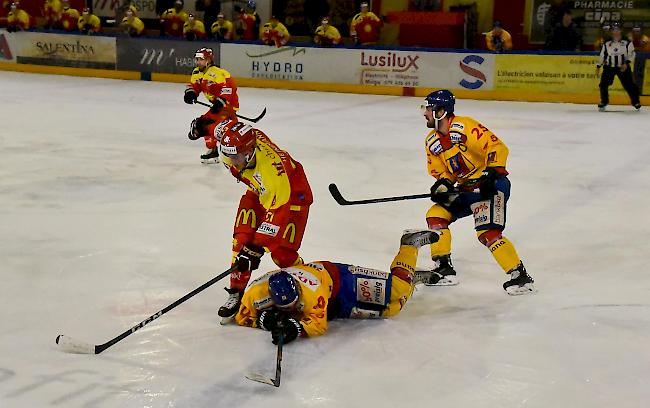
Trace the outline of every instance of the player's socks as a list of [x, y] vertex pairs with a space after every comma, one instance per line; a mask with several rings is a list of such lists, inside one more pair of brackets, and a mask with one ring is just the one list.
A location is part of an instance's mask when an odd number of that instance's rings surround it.
[[233, 289], [225, 288], [229, 295], [228, 299], [227, 299], [225, 304], [219, 308], [218, 313], [220, 317], [226, 318], [234, 316], [237, 312], [241, 304], [241, 299], [243, 295], [243, 291], [237, 289]]
[[200, 156], [201, 162], [204, 164], [215, 163], [219, 163], [219, 150], [217, 146], [216, 148], [212, 149], [210, 149], [205, 153]]
[[444, 255], [433, 259], [437, 264], [431, 272], [432, 272], [428, 280], [423, 283], [428, 286], [448, 286], [457, 285], [459, 282], [454, 268], [452, 264], [450, 255]]
[[510, 295], [521, 295], [534, 293], [536, 290], [533, 284], [534, 282], [533, 278], [528, 274], [522, 262], [519, 265], [507, 273], [510, 275], [510, 280], [506, 281], [503, 285], [504, 290]]

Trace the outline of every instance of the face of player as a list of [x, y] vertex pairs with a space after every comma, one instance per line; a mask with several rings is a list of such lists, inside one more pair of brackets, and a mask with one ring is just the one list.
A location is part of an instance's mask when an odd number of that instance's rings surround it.
[[246, 169], [246, 168], [253, 167], [255, 164], [254, 147], [253, 149], [245, 152], [238, 153], [233, 155], [224, 153], [224, 155], [228, 160], [233, 167], [240, 172]]
[[494, 33], [494, 35], [500, 36], [502, 34], [503, 30], [501, 27], [495, 27], [493, 31]]
[[199, 57], [195, 58], [196, 65], [199, 70], [203, 71], [206, 67], [208, 63], [208, 60], [204, 58], [200, 58]]
[[622, 35], [620, 30], [618, 29], [616, 29], [612, 31], [612, 37], [615, 41], [619, 41], [621, 39]]
[[445, 109], [440, 108], [434, 111], [434, 106], [425, 106], [423, 114], [427, 122], [427, 127], [433, 129], [440, 130], [445, 129], [446, 119], [447, 121]]

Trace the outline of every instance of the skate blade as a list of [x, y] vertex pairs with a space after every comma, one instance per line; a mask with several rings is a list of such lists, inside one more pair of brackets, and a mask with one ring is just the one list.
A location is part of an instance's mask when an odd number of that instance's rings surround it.
[[437, 283], [433, 284], [432, 284], [425, 282], [423, 283], [427, 286], [454, 286], [459, 284], [459, 280], [457, 276], [453, 275], [449, 275], [440, 279]]
[[528, 283], [523, 286], [512, 286], [505, 289], [507, 294], [513, 296], [533, 294], [537, 292], [537, 290], [532, 283]]
[[234, 316], [230, 316], [232, 317], [222, 317], [220, 323], [220, 325], [226, 325], [230, 324], [234, 322]]
[[256, 373], [249, 373], [245, 375], [247, 379], [265, 384], [271, 385], [277, 387], [280, 385], [276, 384], [275, 380], [264, 376], [264, 375]]
[[218, 164], [220, 163], [219, 159], [201, 159], [201, 163], [204, 164]]

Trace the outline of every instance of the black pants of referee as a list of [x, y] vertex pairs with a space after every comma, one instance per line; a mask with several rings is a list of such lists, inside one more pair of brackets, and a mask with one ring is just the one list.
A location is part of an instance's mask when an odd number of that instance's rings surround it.
[[617, 76], [630, 98], [632, 106], [640, 103], [639, 94], [639, 89], [633, 79], [631, 70], [629, 66], [625, 71], [621, 71], [619, 67], [604, 66], [599, 87], [600, 88], [601, 104], [606, 105], [609, 103], [609, 88], [613, 83], [615, 77]]

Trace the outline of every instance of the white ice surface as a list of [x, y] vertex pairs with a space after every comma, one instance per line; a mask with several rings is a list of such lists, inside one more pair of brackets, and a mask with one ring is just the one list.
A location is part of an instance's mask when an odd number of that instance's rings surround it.
[[[297, 341], [285, 347], [282, 386], [278, 389], [243, 379], [246, 372], [274, 373], [275, 349], [264, 331], [217, 324], [216, 310], [226, 297], [221, 282], [99, 355], [73, 355], [60, 352], [53, 342], [58, 333], [101, 344], [228, 268], [233, 217], [243, 188], [223, 168], [199, 164], [203, 143], [186, 139], [189, 121], [203, 110], [182, 103], [182, 85], [22, 74], [1, 72], [0, 81], [0, 407], [475, 407], [647, 407], [650, 403], [650, 281], [647, 258], [650, 239], [650, 114], [612, 106], [616, 113], [597, 114], [595, 106], [458, 101], [457, 112], [478, 118], [509, 145], [512, 188], [507, 232], [537, 282], [538, 295], [509, 298], [500, 287], [505, 278], [487, 250], [477, 242], [470, 219], [453, 224], [455, 263], [462, 281], [458, 287], [419, 289], [400, 315], [389, 321], [335, 321], [325, 337]], [[326, 189], [334, 181], [350, 199], [426, 192], [433, 181], [425, 173], [423, 141], [426, 130], [415, 98], [240, 89], [243, 115], [254, 115], [267, 105], [269, 113], [258, 126], [304, 165], [316, 197], [301, 253], [306, 260], [327, 259], [386, 269], [398, 246], [401, 229], [423, 226], [428, 200], [350, 207], [337, 206]], [[267, 256], [260, 270], [273, 268]], [[420, 263], [427, 265], [425, 250]]]

